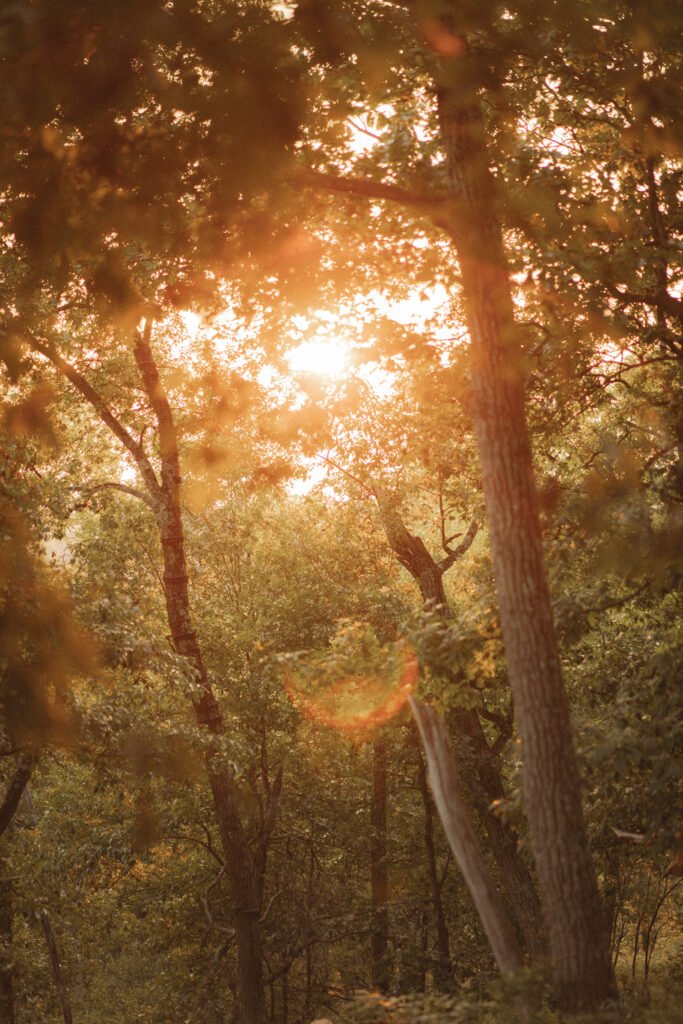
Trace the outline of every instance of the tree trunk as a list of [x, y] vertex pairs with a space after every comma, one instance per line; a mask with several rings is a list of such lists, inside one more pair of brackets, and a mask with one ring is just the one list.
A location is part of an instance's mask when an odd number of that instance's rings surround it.
[[0, 855], [0, 1024], [14, 1024], [15, 1019], [14, 1010], [14, 980], [12, 926], [13, 921], [12, 884], [5, 859]]
[[424, 838], [434, 918], [436, 928], [437, 956], [433, 974], [436, 988], [442, 991], [446, 991], [452, 986], [453, 974], [451, 966], [450, 939], [442, 902], [442, 880], [439, 880], [433, 834], [433, 817], [432, 802], [428, 789], [427, 776], [417, 733], [414, 726], [410, 733], [414, 736], [418, 771], [418, 784], [422, 798], [424, 810]]
[[48, 913], [44, 908], [40, 913], [40, 917], [47, 945], [52, 973], [59, 996], [62, 1009], [64, 1024], [74, 1024], [67, 990], [63, 977], [57, 948]]
[[285, 970], [282, 977], [281, 988], [282, 1016], [281, 1024], [289, 1024], [289, 1010], [288, 1006], [289, 988], [288, 980], [289, 970]]
[[504, 822], [491, 810], [491, 805], [505, 796], [498, 758], [490, 749], [480, 721], [475, 709], [455, 709], [449, 717], [452, 721], [456, 734], [467, 742], [474, 757], [474, 783], [472, 790], [475, 808], [483, 823], [500, 877], [529, 956], [533, 959], [547, 954], [547, 943], [543, 928], [541, 903], [531, 873], [519, 853], [517, 832]]
[[[203, 660], [191, 617], [180, 498], [181, 479], [175, 421], [150, 347], [151, 321], [147, 321], [143, 331], [135, 334], [134, 354], [143, 385], [157, 421], [161, 470], [161, 482], [143, 447], [112, 412], [102, 397], [81, 373], [64, 358], [51, 342], [28, 335], [31, 346], [48, 358], [84, 397], [136, 462], [147, 493], [126, 485], [112, 485], [146, 502], [153, 511], [159, 528], [164, 564], [163, 584], [168, 621], [174, 647], [194, 668], [198, 693], [193, 702], [197, 722], [215, 735], [224, 734], [224, 724]], [[235, 925], [237, 945], [238, 1003], [239, 1024], [264, 1024], [266, 1018], [260, 926], [262, 873], [270, 831], [274, 824], [277, 808], [277, 795], [267, 799], [265, 822], [258, 840], [258, 860], [251, 851], [239, 814], [239, 798], [230, 772], [214, 767], [212, 758], [207, 756], [206, 762], [218, 827], [235, 905]]]
[[[0, 1024], [15, 1024], [14, 1003], [13, 922], [12, 881], [8, 862], [3, 850], [0, 848]], [[15, 770], [11, 778], [0, 808], [0, 836], [7, 831], [16, 813], [23, 794], [28, 793], [27, 786], [37, 759], [33, 753], [25, 753], [18, 756]]]
[[17, 766], [12, 776], [6, 793], [0, 808], [0, 837], [9, 826], [18, 807], [32, 773], [36, 758], [31, 754], [22, 754], [17, 759]]
[[561, 1009], [569, 1011], [587, 1010], [616, 995], [606, 927], [585, 831], [566, 694], [562, 679], [542, 549], [531, 454], [524, 407], [523, 358], [515, 327], [508, 270], [496, 208], [494, 181], [490, 172], [482, 113], [478, 97], [464, 89], [445, 86], [438, 91], [439, 115], [453, 205], [450, 228], [461, 269], [464, 301], [471, 344], [471, 409], [480, 457], [500, 615], [512, 690], [522, 743], [525, 800], [553, 962], [555, 993]]
[[[135, 461], [146, 488], [146, 493], [125, 485], [117, 485], [121, 490], [145, 501], [153, 511], [159, 528], [164, 562], [163, 584], [169, 628], [176, 651], [187, 658], [195, 671], [198, 695], [193, 701], [197, 723], [216, 735], [224, 734], [224, 724], [203, 660], [191, 617], [180, 498], [181, 481], [175, 421], [153, 357], [150, 343], [151, 325], [149, 320], [143, 330], [135, 335], [134, 354], [143, 385], [157, 420], [161, 469], [161, 483], [141, 444], [114, 415], [102, 397], [81, 373], [64, 358], [51, 342], [27, 335], [32, 347], [46, 356], [84, 397]], [[259, 873], [264, 865], [269, 833], [273, 826], [277, 807], [277, 796], [267, 800], [266, 818], [258, 843], [258, 863], [251, 850], [239, 814], [239, 801], [232, 777], [227, 771], [217, 769], [207, 755], [207, 769], [213, 797], [216, 818], [235, 905], [235, 925], [237, 946], [238, 1004], [239, 1024], [264, 1024], [266, 1017], [260, 925], [262, 879]]]
[[470, 892], [500, 970], [507, 973], [515, 973], [522, 967], [523, 959], [517, 940], [471, 828], [458, 780], [454, 762], [449, 746], [445, 723], [433, 711], [414, 698], [410, 698], [411, 707], [421, 735], [428, 762], [430, 783], [438, 811], [450, 846]]
[[[193, 664], [200, 695], [193, 701], [197, 722], [218, 736], [225, 732], [222, 716], [211, 686], [191, 617], [180, 496], [181, 480], [175, 423], [151, 350], [148, 324], [143, 335], [137, 335], [134, 352], [143, 383], [158, 422], [161, 463], [161, 491], [155, 495], [156, 515], [160, 530], [164, 564], [163, 582], [168, 621], [175, 650]], [[257, 875], [255, 860], [240, 818], [237, 794], [231, 777], [225, 769], [215, 769], [211, 756], [207, 756], [207, 768], [221, 842], [235, 906], [235, 922], [237, 957], [239, 1024], [265, 1024], [266, 1016], [262, 945], [260, 927], [262, 881]]]
[[389, 990], [390, 976], [388, 957], [389, 939], [388, 899], [389, 893], [387, 842], [387, 760], [386, 737], [379, 735], [373, 739], [373, 778], [372, 782], [370, 854], [371, 866], [371, 929], [372, 983], [379, 991], [385, 993]]
[[[543, 930], [541, 905], [532, 876], [518, 852], [518, 839], [515, 830], [504, 824], [490, 810], [491, 803], [504, 797], [504, 788], [497, 760], [489, 747], [477, 711], [473, 709], [455, 708], [449, 718], [458, 736], [466, 742], [472, 755], [475, 778], [474, 794], [476, 808], [487, 831], [491, 850], [530, 957], [535, 958], [544, 954], [547, 949]], [[374, 489], [389, 544], [400, 562], [406, 567], [418, 584], [425, 607], [434, 608], [446, 621], [452, 617], [442, 581], [445, 569], [468, 548], [467, 538], [473, 536], [472, 526], [457, 553], [453, 552], [440, 564], [435, 561], [420, 538], [409, 533], [394, 502], [376, 483]]]
[[427, 973], [429, 965], [427, 953], [429, 942], [429, 916], [425, 907], [421, 910], [416, 907], [413, 919], [408, 926], [407, 930], [408, 934], [399, 942], [399, 951], [396, 959], [397, 981], [398, 992], [401, 994], [425, 992]]

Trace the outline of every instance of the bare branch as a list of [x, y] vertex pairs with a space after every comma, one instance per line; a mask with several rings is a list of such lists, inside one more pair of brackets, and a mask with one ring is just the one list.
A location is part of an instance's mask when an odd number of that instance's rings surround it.
[[255, 863], [258, 874], [262, 879], [265, 873], [267, 852], [274, 827], [278, 816], [283, 777], [283, 765], [281, 764], [278, 769], [274, 783], [267, 793], [266, 804], [255, 854]]
[[151, 344], [152, 319], [146, 319], [142, 331], [136, 331], [134, 343], [134, 355], [145, 390], [157, 420], [161, 465], [162, 490], [167, 500], [173, 498], [174, 502], [179, 502], [180, 469], [176, 426], [168, 397], [161, 381]]
[[371, 130], [366, 126], [361, 123], [358, 123], [350, 117], [347, 119], [347, 123], [355, 130], [366, 135], [374, 140], [379, 142], [382, 141], [381, 136]]
[[608, 291], [616, 298], [624, 302], [650, 305], [658, 308], [663, 312], [679, 320], [683, 320], [683, 300], [676, 298], [664, 289], [650, 292], [637, 292], [627, 289], [622, 290], [614, 286], [608, 286]]
[[643, 844], [645, 841], [645, 835], [638, 833], [632, 833], [625, 831], [613, 826], [610, 826], [611, 830], [618, 839], [623, 842], [635, 844]]
[[447, 537], [445, 532], [447, 511], [444, 507], [443, 500], [443, 482], [440, 478], [438, 495], [439, 499], [440, 525], [441, 541], [443, 549], [449, 554], [451, 554], [451, 550], [449, 546], [453, 541], [463, 534], [459, 532]]
[[113, 489], [132, 496], [144, 502], [154, 511], [156, 511], [156, 505], [149, 495], [134, 487], [122, 483], [114, 482], [102, 482], [88, 486], [86, 490], [88, 499], [97, 491], [103, 489]]
[[625, 596], [588, 608], [584, 608], [583, 613], [587, 615], [593, 613], [601, 613], [605, 611], [621, 607], [638, 596], [650, 586], [651, 581], [648, 577], [643, 584]]
[[275, 900], [286, 891], [282, 889], [277, 891], [276, 891], [270, 899], [265, 909], [259, 918], [259, 922], [262, 926], [266, 921], [274, 904]]
[[449, 542], [446, 537], [445, 530], [445, 525], [446, 515], [443, 502], [443, 483], [441, 479], [439, 479], [439, 490], [438, 494], [439, 502], [440, 524], [440, 529], [442, 546], [448, 553], [448, 544]]
[[512, 727], [512, 715], [511, 710], [505, 714], [494, 712], [483, 706], [477, 708], [479, 715], [496, 726], [500, 734], [505, 735], [508, 739], [511, 735]]
[[469, 549], [478, 531], [479, 524], [474, 518], [463, 540], [455, 549], [450, 549], [445, 542], [444, 545], [445, 549], [448, 553], [447, 557], [438, 563], [438, 569], [442, 575]]
[[199, 822], [198, 823], [208, 837], [206, 842], [196, 837], [183, 834], [170, 834], [169, 837], [171, 839], [193, 843], [203, 848], [216, 860], [219, 865], [224, 866], [224, 861], [215, 849], [211, 841], [210, 832], [203, 823]]
[[229, 929], [217, 923], [211, 912], [209, 904], [209, 895], [211, 891], [220, 881], [225, 872], [225, 866], [222, 866], [218, 873], [205, 889], [202, 901], [206, 916], [209, 923], [213, 929], [226, 935], [230, 938], [234, 937], [235, 933], [233, 929]]

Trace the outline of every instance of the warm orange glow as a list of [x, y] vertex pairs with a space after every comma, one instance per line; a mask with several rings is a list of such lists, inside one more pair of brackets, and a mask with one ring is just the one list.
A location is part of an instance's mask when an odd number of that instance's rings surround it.
[[348, 365], [349, 350], [347, 345], [339, 340], [320, 341], [313, 340], [304, 342], [287, 355], [287, 360], [292, 371], [312, 373], [334, 377], [338, 377], [344, 373]]
[[463, 36], [456, 34], [448, 29], [439, 18], [426, 18], [422, 22], [420, 27], [428, 43], [436, 53], [450, 57], [459, 57], [466, 51], [467, 47]]
[[418, 675], [418, 663], [414, 653], [406, 648], [397, 679], [375, 676], [355, 676], [343, 678], [313, 694], [305, 691], [293, 680], [289, 672], [285, 672], [284, 680], [286, 692], [294, 705], [306, 718], [349, 732], [364, 732], [372, 730], [398, 713], [415, 691]]

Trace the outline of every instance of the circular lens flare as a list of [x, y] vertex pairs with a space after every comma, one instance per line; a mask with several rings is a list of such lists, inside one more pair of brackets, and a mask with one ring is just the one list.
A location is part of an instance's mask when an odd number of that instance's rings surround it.
[[285, 689], [294, 706], [307, 718], [347, 732], [363, 732], [372, 730], [399, 712], [416, 689], [418, 674], [417, 657], [407, 648], [402, 655], [400, 670], [396, 679], [377, 676], [351, 676], [340, 679], [314, 693], [307, 692], [285, 670], [284, 679]]

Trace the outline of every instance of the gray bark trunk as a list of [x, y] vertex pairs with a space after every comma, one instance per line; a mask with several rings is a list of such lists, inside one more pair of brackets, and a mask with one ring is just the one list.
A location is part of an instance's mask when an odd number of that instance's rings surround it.
[[429, 794], [426, 773], [418, 736], [415, 727], [411, 731], [414, 737], [418, 770], [418, 783], [424, 807], [424, 837], [428, 872], [436, 932], [436, 945], [437, 957], [433, 971], [435, 986], [442, 991], [450, 989], [453, 979], [453, 973], [451, 963], [450, 938], [442, 901], [442, 880], [439, 879], [433, 833], [433, 818], [432, 801]]
[[[546, 953], [547, 945], [542, 925], [540, 901], [530, 872], [518, 852], [518, 839], [514, 829], [504, 824], [490, 810], [491, 803], [504, 797], [504, 788], [497, 759], [490, 750], [476, 709], [455, 708], [450, 716], [452, 726], [459, 737], [467, 743], [473, 759], [475, 779], [474, 793], [475, 805], [488, 835], [491, 850], [530, 957], [535, 958]], [[443, 585], [444, 565], [436, 562], [420, 538], [408, 532], [395, 505], [376, 483], [374, 489], [389, 544], [400, 562], [406, 567], [418, 584], [425, 607], [433, 607], [447, 620], [452, 616]], [[466, 551], [476, 531], [471, 527], [461, 546], [444, 561], [447, 567]]]
[[523, 965], [523, 957], [512, 928], [471, 828], [461, 791], [445, 725], [435, 712], [414, 698], [410, 698], [411, 707], [421, 735], [427, 759], [430, 785], [449, 844], [471, 894], [494, 955], [501, 971], [507, 973], [516, 973]]

